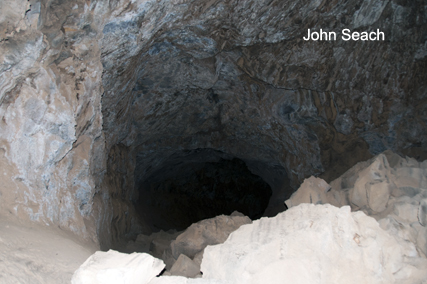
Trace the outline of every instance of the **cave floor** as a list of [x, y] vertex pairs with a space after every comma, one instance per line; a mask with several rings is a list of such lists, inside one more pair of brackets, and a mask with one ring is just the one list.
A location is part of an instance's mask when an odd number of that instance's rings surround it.
[[28, 224], [16, 221], [5, 216], [0, 215], [0, 283], [70, 283], [74, 271], [92, 254], [97, 250], [96, 244], [82, 244], [58, 228], [46, 227], [34, 224]]

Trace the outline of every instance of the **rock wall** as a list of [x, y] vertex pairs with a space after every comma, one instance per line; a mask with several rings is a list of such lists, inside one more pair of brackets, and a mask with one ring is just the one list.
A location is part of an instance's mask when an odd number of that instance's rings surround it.
[[87, 4], [83, 1], [1, 1], [0, 40], [1, 44], [0, 87], [0, 140], [2, 173], [0, 182], [5, 185], [1, 190], [1, 210], [25, 218], [51, 225], [56, 225], [69, 230], [80, 236], [97, 242], [93, 209], [93, 198], [97, 182], [96, 177], [103, 171], [103, 148], [101, 106], [101, 96], [102, 88], [100, 84], [102, 69], [96, 35], [85, 28], [92, 20]]
[[[356, 163], [388, 149], [425, 159], [427, 135], [425, 131], [426, 117], [427, 47], [425, 39], [427, 31], [427, 8], [423, 1], [352, 1], [280, 1], [264, 0], [240, 1], [162, 0], [158, 1], [100, 0], [43, 1], [5, 0], [0, 3], [0, 155], [1, 211], [70, 230], [77, 235], [109, 247], [114, 241], [141, 225], [133, 212], [132, 199], [136, 197], [134, 180], [144, 180], [152, 171], [160, 170], [164, 161], [178, 151], [208, 148], [221, 151], [251, 164], [255, 161], [273, 170], [258, 171], [268, 177], [277, 168], [283, 168], [288, 176], [274, 181], [273, 196], [281, 196], [287, 178], [295, 189], [307, 176], [322, 174], [328, 182]], [[338, 31], [345, 28], [361, 31], [381, 29], [386, 35], [385, 42], [306, 42], [302, 40], [308, 29]]]

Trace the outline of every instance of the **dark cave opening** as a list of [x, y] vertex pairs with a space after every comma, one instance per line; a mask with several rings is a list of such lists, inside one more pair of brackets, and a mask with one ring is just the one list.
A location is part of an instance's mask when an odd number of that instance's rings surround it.
[[231, 157], [221, 152], [210, 149], [199, 149], [188, 151], [171, 158], [162, 167], [155, 171], [147, 178], [137, 185], [139, 197], [135, 205], [136, 210], [154, 231], [175, 229], [179, 231], [185, 229], [195, 222], [223, 214], [228, 215], [235, 211], [242, 213], [252, 219], [257, 219], [263, 216], [272, 195], [272, 190], [269, 184], [259, 176], [251, 172], [244, 161], [235, 157]]

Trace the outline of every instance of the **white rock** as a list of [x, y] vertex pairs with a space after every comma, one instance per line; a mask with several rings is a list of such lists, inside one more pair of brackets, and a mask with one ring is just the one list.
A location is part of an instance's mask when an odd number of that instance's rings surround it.
[[398, 241], [401, 247], [401, 251], [402, 255], [410, 256], [413, 257], [417, 257], [418, 255], [415, 245], [417, 237], [417, 231], [413, 228], [407, 224], [396, 221], [393, 216], [389, 216], [380, 220], [379, 221], [380, 227], [386, 231]]
[[165, 266], [161, 260], [144, 253], [137, 253], [127, 254], [118, 252], [113, 250], [106, 252], [98, 251], [87, 259], [74, 274], [72, 280], [72, 284], [143, 284], [147, 283], [162, 271]]
[[[320, 203], [328, 203], [339, 207], [349, 205], [355, 210], [361, 210], [378, 220], [382, 228], [395, 238], [405, 252], [404, 254], [413, 257], [425, 257], [427, 249], [426, 247], [427, 239], [422, 228], [427, 225], [427, 189], [423, 188], [427, 181], [427, 175], [425, 174], [426, 162], [420, 163], [410, 158], [403, 158], [390, 151], [386, 151], [368, 161], [358, 163], [341, 176], [330, 183], [332, 189], [326, 193], [326, 202], [322, 196]], [[288, 205], [294, 206], [302, 202], [308, 203], [314, 194], [319, 191], [319, 186], [313, 183], [304, 182], [297, 192], [293, 194], [290, 200], [286, 201]]]
[[305, 283], [393, 283], [395, 279], [394, 274], [401, 269], [406, 267], [402, 257], [402, 249], [397, 241], [391, 236], [380, 228], [378, 223], [372, 218], [367, 216], [362, 212], [351, 213], [348, 206], [340, 208], [329, 205], [302, 204], [272, 218], [262, 218], [233, 232], [224, 244], [213, 246], [208, 246], [205, 250], [201, 267], [203, 278], [226, 280], [238, 283]]

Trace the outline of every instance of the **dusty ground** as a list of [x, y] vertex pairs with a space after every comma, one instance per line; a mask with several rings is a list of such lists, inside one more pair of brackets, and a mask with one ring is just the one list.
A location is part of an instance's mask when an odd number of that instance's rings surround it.
[[94, 244], [83, 244], [74, 239], [63, 231], [57, 228], [46, 227], [35, 224], [28, 224], [20, 222], [5, 216], [0, 216], [0, 283], [8, 284], [12, 284], [16, 283], [23, 284], [29, 283], [33, 284], [38, 283], [70, 283], [73, 272], [93, 253], [98, 249]]

